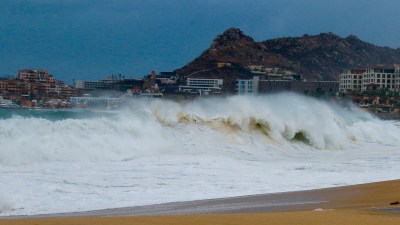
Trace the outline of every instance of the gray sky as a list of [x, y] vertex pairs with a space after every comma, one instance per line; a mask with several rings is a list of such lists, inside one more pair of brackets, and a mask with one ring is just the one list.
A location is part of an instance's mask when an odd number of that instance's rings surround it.
[[18, 69], [29, 68], [45, 68], [59, 79], [70, 82], [74, 79], [99, 79], [112, 74], [122, 74], [128, 77], [139, 77], [152, 71], [169, 71], [183, 66], [207, 49], [216, 35], [231, 27], [238, 27], [258, 41], [285, 36], [300, 36], [304, 34], [315, 34], [331, 31], [344, 37], [353, 34], [364, 40], [381, 46], [400, 47], [399, 13], [400, 1], [395, 0], [216, 0], [55, 0], [0, 0], [0, 75], [15, 75]]

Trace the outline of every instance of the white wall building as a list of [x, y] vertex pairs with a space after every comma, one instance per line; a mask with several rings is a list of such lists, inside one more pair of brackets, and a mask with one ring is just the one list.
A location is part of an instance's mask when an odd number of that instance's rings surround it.
[[237, 92], [235, 92], [239, 95], [257, 95], [258, 93], [259, 76], [254, 76], [253, 79], [237, 79]]
[[359, 69], [355, 69], [347, 70], [341, 74], [340, 73], [339, 82], [339, 91], [341, 92], [345, 92], [349, 90], [354, 91], [361, 91], [362, 81], [363, 77], [363, 73], [365, 73], [366, 69], [364, 68], [357, 68]]
[[397, 91], [400, 91], [400, 65], [395, 65], [395, 89], [397, 89]]
[[221, 94], [222, 90], [223, 83], [223, 79], [217, 79], [197, 78], [188, 78], [187, 81], [187, 85], [185, 86], [179, 86], [179, 91], [184, 92], [194, 93], [198, 93], [201, 95], [217, 94]]
[[112, 87], [113, 83], [115, 83], [115, 80], [104, 79], [106, 80], [95, 81], [79, 80], [75, 80], [74, 83], [74, 87], [77, 89], [96, 90], [94, 89], [108, 89]]
[[215, 79], [197, 78], [188, 78], [187, 81], [187, 86], [200, 87], [221, 87], [223, 84], [223, 79]]
[[364, 91], [371, 87], [379, 89], [387, 89], [391, 91], [400, 91], [400, 69], [398, 65], [392, 66], [375, 66], [367, 68], [363, 68], [348, 70], [341, 74], [340, 75], [340, 92], [355, 91]]

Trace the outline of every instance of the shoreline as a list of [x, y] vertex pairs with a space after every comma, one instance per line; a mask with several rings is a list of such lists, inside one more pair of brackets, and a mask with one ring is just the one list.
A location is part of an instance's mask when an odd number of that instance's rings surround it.
[[400, 222], [400, 205], [390, 205], [391, 202], [400, 201], [400, 180], [393, 180], [381, 182], [321, 189], [303, 191], [256, 195], [217, 199], [162, 204], [145, 206], [120, 208], [73, 213], [41, 215], [24, 217], [6, 217], [0, 218], [0, 225], [61, 224], [85, 225], [90, 224], [138, 224], [215, 224], [216, 220], [220, 224], [272, 224], [266, 222], [274, 220], [273, 224], [344, 224], [371, 224]]

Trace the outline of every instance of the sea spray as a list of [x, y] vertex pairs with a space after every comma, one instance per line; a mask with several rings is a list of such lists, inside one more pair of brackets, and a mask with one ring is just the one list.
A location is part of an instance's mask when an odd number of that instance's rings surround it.
[[[389, 122], [380, 120], [358, 109], [348, 110], [334, 104], [292, 94], [281, 94], [268, 96], [248, 97], [240, 96], [210, 99], [203, 99], [185, 104], [180, 104], [169, 101], [131, 101], [126, 109], [110, 115], [94, 116], [90, 118], [67, 118], [59, 120], [51, 120], [43, 118], [17, 116], [0, 120], [0, 164], [23, 164], [58, 161], [72, 162], [77, 161], [119, 161], [151, 155], [203, 153], [201, 154], [218, 153], [211, 145], [232, 144], [232, 138], [262, 143], [267, 147], [279, 144], [288, 149], [308, 144], [311, 149], [330, 150], [347, 150], [370, 142], [391, 145], [400, 143], [399, 128]], [[210, 149], [204, 149], [200, 140], [214, 140], [210, 135], [209, 129], [218, 132], [221, 138], [210, 144]], [[240, 145], [239, 147], [245, 149], [252, 146]]]
[[0, 191], [1, 215], [35, 214], [78, 211], [213, 198], [265, 193], [311, 189], [399, 178], [400, 162], [400, 124], [392, 121], [382, 121], [369, 114], [350, 105], [345, 108], [336, 104], [291, 94], [279, 94], [266, 96], [248, 97], [205, 98], [182, 104], [164, 100], [132, 100], [124, 109], [117, 112], [92, 112], [84, 110], [39, 112], [35, 111], [0, 111]]
[[8, 211], [12, 210], [11, 204], [6, 200], [5, 199], [4, 197], [0, 196], [0, 214], [4, 212], [8, 212]]

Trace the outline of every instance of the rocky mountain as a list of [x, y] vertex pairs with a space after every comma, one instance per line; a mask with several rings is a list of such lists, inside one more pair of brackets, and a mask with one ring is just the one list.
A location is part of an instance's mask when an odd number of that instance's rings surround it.
[[[240, 30], [236, 28], [230, 28], [223, 33], [217, 36], [212, 42], [210, 48], [206, 50], [198, 57], [183, 67], [176, 70], [183, 78], [190, 77], [214, 77], [225, 78], [228, 86], [234, 89], [234, 83], [237, 78], [242, 78], [251, 77], [251, 73], [245, 68], [250, 65], [262, 65], [266, 67], [278, 67], [300, 73], [303, 78], [310, 80], [338, 80], [337, 75], [345, 69], [362, 66], [381, 64], [391, 64], [400, 63], [400, 48], [394, 49], [386, 47], [380, 47], [363, 41], [353, 35], [344, 38], [332, 33], [322, 33], [314, 36], [306, 35], [299, 37], [292, 37], [273, 39], [261, 42], [257, 42], [252, 38], [246, 35]], [[220, 63], [230, 63], [231, 66], [224, 66]]]
[[394, 49], [386, 47], [380, 47], [363, 41], [353, 35], [343, 38], [332, 33], [323, 33], [313, 36], [303, 35], [303, 37], [293, 38], [282, 38], [269, 40], [262, 42], [267, 46], [270, 53], [281, 55], [293, 62], [297, 61], [300, 63], [301, 71], [306, 78], [320, 80], [338, 80], [338, 74], [345, 69], [370, 65], [385, 64], [393, 64], [400, 63], [400, 48]]

